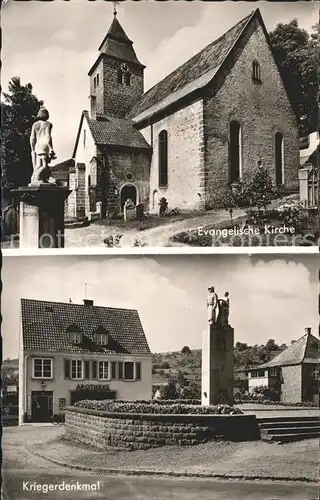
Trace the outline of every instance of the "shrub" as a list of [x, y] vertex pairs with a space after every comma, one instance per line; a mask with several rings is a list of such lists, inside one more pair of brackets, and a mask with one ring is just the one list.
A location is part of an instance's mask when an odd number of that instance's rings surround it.
[[239, 409], [235, 407], [227, 405], [205, 406], [190, 404], [172, 402], [169, 404], [160, 404], [158, 400], [150, 401], [132, 401], [128, 402], [122, 401], [102, 400], [98, 401], [88, 400], [84, 400], [74, 404], [75, 407], [99, 410], [116, 413], [131, 413], [154, 414], [221, 414], [225, 415], [234, 414], [242, 414], [243, 412]]

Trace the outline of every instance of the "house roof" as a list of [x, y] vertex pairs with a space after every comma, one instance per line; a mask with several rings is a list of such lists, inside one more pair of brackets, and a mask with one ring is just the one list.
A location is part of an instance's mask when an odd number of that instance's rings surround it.
[[133, 63], [143, 68], [146, 67], [140, 63], [133, 48], [133, 42], [129, 39], [118, 20], [115, 16], [106, 35], [101, 43], [99, 47], [100, 54], [94, 64], [89, 71], [89, 76], [90, 76], [100, 61], [104, 56], [107, 56], [131, 63]]
[[166, 107], [196, 90], [204, 87], [214, 78], [221, 66], [248, 24], [257, 13], [261, 16], [258, 9], [241, 20], [224, 34], [175, 70], [144, 94], [131, 110], [128, 116], [136, 121], [141, 121], [156, 112]]
[[[21, 299], [22, 317], [23, 347], [26, 351], [85, 353], [104, 353], [151, 354], [138, 314], [136, 310], [67, 303], [53, 302], [39, 300]], [[68, 328], [75, 325], [83, 331], [83, 343], [79, 345], [70, 344], [68, 336]], [[107, 348], [96, 345], [94, 341], [94, 334], [99, 328], [103, 328], [109, 335], [109, 340]]]
[[140, 131], [135, 128], [132, 121], [128, 119], [123, 119], [102, 115], [99, 120], [90, 119], [88, 111], [83, 111], [80, 122], [73, 153], [73, 157], [75, 157], [76, 150], [84, 117], [86, 119], [94, 141], [96, 145], [105, 146], [118, 146], [136, 149], [142, 149], [151, 150], [150, 146], [144, 138]]
[[311, 334], [307, 333], [304, 335], [284, 350], [270, 361], [259, 366], [254, 368], [266, 368], [280, 366], [287, 366], [301, 364], [320, 363], [320, 340]]

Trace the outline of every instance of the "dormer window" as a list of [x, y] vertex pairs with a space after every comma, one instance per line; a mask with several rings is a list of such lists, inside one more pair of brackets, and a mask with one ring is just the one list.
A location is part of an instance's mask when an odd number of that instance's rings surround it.
[[254, 60], [252, 64], [252, 80], [257, 83], [261, 83], [261, 78], [260, 65], [258, 61], [256, 60]]
[[69, 339], [70, 344], [79, 345], [82, 343], [82, 332], [81, 328], [76, 325], [71, 325], [68, 329]]
[[99, 345], [106, 346], [108, 343], [108, 334], [101, 333], [97, 333], [99, 334], [96, 334], [96, 344]]
[[108, 345], [109, 336], [108, 331], [103, 327], [101, 326], [97, 328], [97, 329], [95, 332], [95, 341], [97, 345], [104, 346]]

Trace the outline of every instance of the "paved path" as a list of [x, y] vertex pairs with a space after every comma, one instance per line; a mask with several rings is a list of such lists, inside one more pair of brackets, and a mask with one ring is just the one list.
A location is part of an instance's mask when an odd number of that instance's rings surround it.
[[43, 459], [35, 457], [24, 450], [21, 442], [13, 441], [11, 445], [5, 444], [4, 449], [4, 461], [2, 473], [3, 484], [2, 500], [23, 500], [40, 499], [54, 500], [58, 498], [62, 500], [129, 500], [148, 500], [152, 498], [156, 500], [229, 500], [281, 500], [285, 499], [296, 500], [318, 500], [318, 486], [315, 484], [287, 482], [288, 483], [259, 481], [251, 482], [194, 479], [184, 478], [179, 479], [171, 478], [111, 476], [105, 476], [69, 470], [55, 465]]
[[[109, 235], [123, 234], [120, 243], [120, 247], [132, 247], [138, 240], [142, 245], [152, 247], [181, 246], [181, 245], [170, 242], [170, 238], [174, 235], [189, 230], [191, 238], [193, 232], [197, 232], [199, 227], [210, 227], [225, 222], [229, 225], [230, 221], [228, 213], [225, 209], [207, 212], [202, 215], [140, 231], [133, 229], [125, 229], [121, 227], [99, 225], [94, 223], [87, 227], [75, 228], [66, 228], [65, 233], [65, 243], [66, 247], [85, 247], [89, 246], [102, 247], [106, 247], [104, 241]], [[234, 211], [234, 219], [245, 215], [245, 211], [239, 209]]]

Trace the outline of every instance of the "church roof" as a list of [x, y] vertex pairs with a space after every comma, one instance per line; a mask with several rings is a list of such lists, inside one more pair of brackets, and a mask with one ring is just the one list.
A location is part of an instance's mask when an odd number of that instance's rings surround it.
[[144, 68], [145, 66], [140, 63], [133, 48], [133, 43], [126, 34], [118, 20], [114, 15], [113, 20], [109, 29], [105, 37], [101, 43], [98, 49], [100, 52], [100, 54], [93, 66], [91, 68], [88, 74], [90, 76], [103, 57], [106, 56], [122, 60], [122, 61], [134, 63]]
[[94, 141], [96, 145], [105, 146], [118, 146], [136, 149], [142, 149], [151, 150], [150, 146], [144, 138], [140, 131], [135, 128], [132, 121], [128, 119], [122, 119], [104, 115], [100, 120], [90, 119], [88, 111], [83, 111], [79, 126], [78, 132], [73, 153], [73, 157], [75, 157], [76, 150], [84, 117], [86, 118]]
[[254, 17], [258, 17], [266, 33], [259, 9], [256, 10], [241, 20], [224, 34], [171, 73], [144, 94], [134, 106], [128, 115], [131, 118], [136, 122], [140, 122], [159, 111], [160, 111], [195, 91], [204, 87], [213, 80], [244, 31]]
[[302, 336], [302, 337], [285, 349], [279, 354], [270, 361], [259, 366], [254, 368], [269, 368], [279, 366], [287, 366], [301, 364], [320, 363], [320, 340], [311, 334], [309, 332]]
[[[24, 349], [29, 351], [56, 352], [71, 352], [86, 353], [95, 352], [108, 353], [151, 354], [139, 316], [136, 310], [69, 303], [52, 302], [40, 300], [21, 299], [22, 321], [23, 345]], [[81, 345], [70, 344], [67, 331], [70, 326], [77, 327], [83, 332], [83, 341]], [[107, 348], [99, 346], [94, 342], [94, 335], [97, 330], [103, 328], [109, 335], [109, 340]]]

